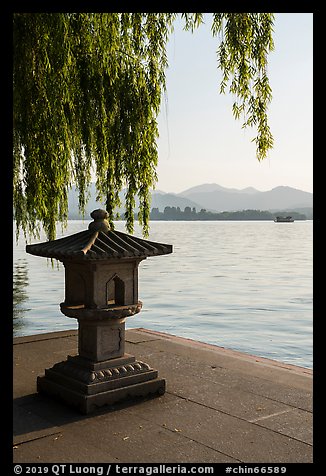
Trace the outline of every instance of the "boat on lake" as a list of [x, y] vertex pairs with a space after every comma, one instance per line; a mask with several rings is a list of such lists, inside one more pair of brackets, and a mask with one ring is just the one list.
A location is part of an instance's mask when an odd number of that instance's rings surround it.
[[282, 217], [284, 216], [276, 216], [274, 220], [274, 222], [294, 222], [294, 220], [292, 216]]

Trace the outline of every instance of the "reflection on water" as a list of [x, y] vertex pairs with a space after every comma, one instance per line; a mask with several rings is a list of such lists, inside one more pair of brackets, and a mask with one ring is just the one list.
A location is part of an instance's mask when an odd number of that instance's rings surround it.
[[28, 300], [28, 296], [26, 288], [29, 284], [28, 279], [28, 265], [26, 259], [21, 258], [17, 260], [14, 264], [13, 273], [13, 327], [15, 331], [23, 327], [23, 318], [25, 313], [31, 309], [24, 307], [24, 303]]

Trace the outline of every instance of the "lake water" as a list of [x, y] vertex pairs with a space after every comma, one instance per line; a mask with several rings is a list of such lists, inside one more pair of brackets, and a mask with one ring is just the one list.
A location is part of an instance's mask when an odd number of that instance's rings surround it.
[[[139, 268], [139, 299], [144, 303], [141, 313], [127, 319], [126, 328], [142, 327], [172, 334], [312, 369], [312, 313], [313, 309], [312, 286], [313, 261], [312, 256], [313, 221], [297, 221], [293, 223], [275, 223], [271, 221], [238, 221], [172, 222], [152, 221], [149, 240], [173, 244], [173, 254], [149, 258], [141, 262]], [[14, 240], [14, 336], [21, 336], [77, 328], [77, 322], [61, 314], [58, 304], [64, 300], [64, 266], [56, 260], [54, 266], [45, 258], [30, 255], [25, 252], [25, 240], [21, 236], [17, 246]], [[64, 236], [86, 229], [89, 221], [69, 221]], [[125, 232], [124, 222], [116, 222], [116, 229]], [[135, 235], [141, 237], [140, 228], [136, 224]], [[59, 226], [57, 238], [63, 236]], [[44, 241], [44, 236], [31, 242]]]

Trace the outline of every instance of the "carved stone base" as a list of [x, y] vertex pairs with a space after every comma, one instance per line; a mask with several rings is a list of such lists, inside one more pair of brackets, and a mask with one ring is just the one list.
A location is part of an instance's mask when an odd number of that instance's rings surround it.
[[163, 395], [165, 391], [165, 379], [158, 379], [158, 372], [142, 361], [136, 361], [134, 356], [126, 354], [122, 357], [100, 362], [93, 362], [78, 356], [73, 357], [69, 356], [67, 360], [56, 364], [51, 368], [45, 370], [45, 376], [37, 378], [37, 389], [40, 393], [44, 393], [56, 397], [77, 408], [82, 413], [87, 414], [104, 405], [109, 405], [136, 397], [143, 397], [151, 395]]

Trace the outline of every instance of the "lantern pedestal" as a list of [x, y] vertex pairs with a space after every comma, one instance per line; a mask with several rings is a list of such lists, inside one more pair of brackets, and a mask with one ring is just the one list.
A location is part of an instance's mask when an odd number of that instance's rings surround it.
[[125, 317], [117, 316], [132, 315], [140, 311], [142, 303], [138, 301], [137, 305], [125, 306], [114, 306], [104, 309], [90, 309], [71, 307], [61, 303], [61, 311], [69, 317], [78, 318], [79, 326], [79, 340], [78, 344], [79, 356], [68, 356], [67, 360], [57, 363], [51, 369], [45, 369], [45, 377], [38, 377], [37, 384], [38, 391], [56, 397], [77, 408], [83, 413], [89, 413], [104, 405], [111, 405], [124, 400], [158, 394], [162, 396], [165, 392], [165, 379], [158, 379], [158, 371], [153, 369], [146, 363], [136, 360], [134, 356], [125, 353]]
[[163, 395], [165, 391], [165, 380], [157, 378], [158, 372], [142, 361], [136, 361], [135, 357], [126, 354], [122, 357], [100, 362], [93, 362], [78, 356], [73, 357], [68, 356], [67, 360], [56, 364], [51, 368], [45, 370], [45, 376], [37, 378], [37, 390], [57, 398], [77, 408], [82, 413], [87, 414], [105, 405], [112, 405], [119, 402], [139, 397], [146, 397], [152, 395]]
[[142, 307], [142, 302], [140, 301], [134, 304], [119, 306], [112, 305], [105, 308], [91, 308], [67, 305], [65, 302], [60, 304], [61, 312], [69, 317], [78, 319], [79, 334], [78, 345], [80, 356], [95, 362], [100, 362], [106, 360], [123, 356], [125, 347], [125, 321], [126, 317], [139, 313]]

